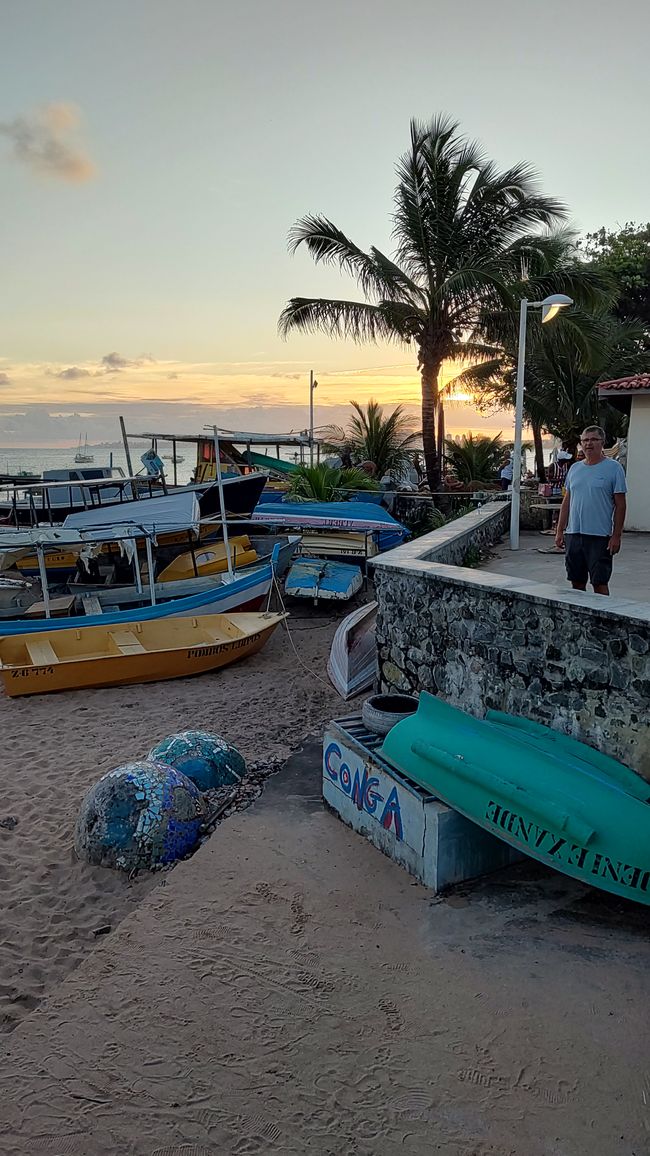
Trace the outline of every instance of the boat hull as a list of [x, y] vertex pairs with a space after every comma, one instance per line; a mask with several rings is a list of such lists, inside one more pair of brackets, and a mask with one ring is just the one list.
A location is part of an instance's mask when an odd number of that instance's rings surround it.
[[377, 609], [377, 602], [372, 602], [353, 611], [338, 626], [333, 639], [327, 665], [328, 675], [339, 695], [346, 700], [355, 696], [372, 685], [377, 674], [377, 656], [375, 636], [375, 625]]
[[[41, 521], [62, 523], [67, 517], [95, 509], [110, 508], [121, 513], [116, 514], [115, 522], [121, 522], [125, 509], [133, 510], [133, 498], [121, 500], [119, 487], [116, 483], [111, 494], [110, 480], [100, 479], [95, 483], [74, 481], [63, 491], [50, 490], [50, 503], [43, 500], [43, 494], [38, 490], [34, 495], [32, 501], [0, 502], [0, 520], [7, 519], [11, 525], [28, 526]], [[255, 509], [267, 480], [265, 475], [250, 474], [223, 479], [224, 500], [227, 514], [235, 516], [247, 516]], [[220, 515], [221, 507], [218, 485], [214, 482], [167, 488], [169, 494], [194, 493], [198, 501], [201, 517]], [[145, 503], [152, 497], [159, 497], [161, 492], [143, 492], [136, 501]], [[66, 496], [68, 488], [71, 492], [72, 500]], [[55, 499], [61, 494], [61, 502]], [[102, 501], [102, 493], [107, 495]]]
[[510, 728], [466, 715], [424, 691], [417, 714], [398, 724], [388, 733], [380, 753], [404, 774], [486, 830], [522, 852], [571, 877], [621, 897], [650, 905], [650, 807], [644, 798], [650, 789], [638, 775], [640, 785], [628, 791], [624, 775], [607, 774], [603, 767], [595, 767], [588, 754], [574, 758], [540, 734], [537, 745], [531, 742], [531, 733], [518, 737], [516, 725]]
[[359, 567], [311, 558], [299, 558], [290, 568], [285, 581], [285, 593], [289, 596], [297, 598], [308, 598], [316, 601], [321, 600], [347, 601], [363, 586], [363, 576]]
[[108, 609], [101, 614], [45, 619], [28, 619], [0, 620], [0, 638], [39, 632], [44, 633], [72, 628], [85, 629], [89, 627], [115, 625], [137, 622], [248, 610], [259, 609], [269, 594], [273, 579], [273, 569], [270, 562], [234, 578], [232, 582], [221, 581], [203, 592], [183, 597], [173, 598], [150, 605], [121, 610], [117, 608]]
[[[76, 639], [64, 639], [63, 635], [76, 636], [79, 632], [70, 630], [52, 639], [56, 646], [55, 661], [27, 662], [6, 666], [8, 645], [19, 640], [0, 641], [0, 679], [9, 698], [80, 689], [91, 689], [163, 681], [194, 676], [214, 671], [256, 654], [266, 644], [284, 615], [276, 614], [253, 614], [227, 617], [222, 615], [204, 616], [194, 619], [180, 633], [184, 639], [183, 645], [177, 645], [178, 638], [169, 640], [174, 644], [162, 649], [131, 649], [141, 636], [145, 642], [148, 624], [134, 624], [132, 631], [121, 633], [101, 630], [101, 641], [129, 638], [135, 640], [121, 645], [125, 652], [92, 654], [87, 652], [77, 656], [59, 657], [62, 650], [71, 650]], [[223, 619], [244, 627], [246, 631], [239, 636], [226, 638], [218, 637]], [[22, 641], [29, 647], [31, 637], [37, 640], [31, 644], [36, 655], [40, 636], [26, 636]]]
[[247, 535], [230, 538], [228, 552], [224, 541], [217, 542], [212, 545], [202, 545], [194, 550], [177, 555], [158, 575], [157, 582], [164, 583], [190, 579], [193, 575], [201, 576], [224, 573], [228, 568], [228, 555], [234, 568], [245, 567], [257, 561], [258, 556], [256, 550], [252, 548], [250, 540]]

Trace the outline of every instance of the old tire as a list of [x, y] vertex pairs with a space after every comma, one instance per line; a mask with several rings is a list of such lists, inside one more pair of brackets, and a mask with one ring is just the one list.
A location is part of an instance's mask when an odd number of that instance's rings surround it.
[[367, 729], [372, 732], [381, 735], [387, 734], [394, 725], [417, 711], [418, 705], [418, 699], [414, 696], [403, 694], [377, 694], [367, 698], [362, 707], [362, 719]]

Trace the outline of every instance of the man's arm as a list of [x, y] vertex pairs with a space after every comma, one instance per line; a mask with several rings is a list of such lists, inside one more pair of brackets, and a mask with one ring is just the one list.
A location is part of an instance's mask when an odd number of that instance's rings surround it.
[[626, 497], [625, 493], [616, 493], [613, 495], [614, 505], [614, 510], [613, 531], [608, 543], [608, 551], [613, 555], [617, 554], [620, 550], [621, 546], [621, 539], [626, 513]]
[[564, 532], [569, 519], [570, 494], [568, 490], [564, 496], [560, 509], [556, 531], [555, 543], [558, 548], [564, 548]]

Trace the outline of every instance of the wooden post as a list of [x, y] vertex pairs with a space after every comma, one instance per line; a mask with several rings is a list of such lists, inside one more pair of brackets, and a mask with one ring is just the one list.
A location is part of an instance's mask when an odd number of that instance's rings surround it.
[[120, 415], [119, 421], [125, 453], [128, 473], [128, 477], [133, 477], [133, 469], [127, 435], [126, 432], [124, 418]]
[[46, 566], [45, 564], [43, 544], [37, 542], [36, 549], [40, 578], [41, 582], [45, 615], [48, 620], [51, 616], [49, 590]]

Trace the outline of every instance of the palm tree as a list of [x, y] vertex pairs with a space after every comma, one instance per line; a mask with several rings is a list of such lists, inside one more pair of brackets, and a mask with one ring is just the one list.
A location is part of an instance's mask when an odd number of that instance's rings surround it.
[[506, 448], [500, 434], [495, 437], [479, 436], [475, 437], [470, 433], [457, 442], [451, 439], [445, 441], [445, 458], [458, 480], [465, 483], [493, 483], [498, 475], [498, 470], [504, 458]]
[[565, 265], [566, 236], [541, 231], [555, 227], [567, 214], [562, 202], [539, 193], [534, 171], [524, 163], [500, 173], [477, 145], [460, 136], [458, 123], [440, 115], [427, 124], [411, 121], [410, 147], [398, 163], [394, 216], [394, 260], [373, 246], [365, 253], [326, 217], [312, 214], [301, 218], [290, 231], [290, 249], [294, 252], [304, 243], [316, 262], [338, 265], [341, 271], [355, 278], [366, 300], [338, 300], [297, 297], [290, 300], [279, 317], [279, 331], [285, 336], [294, 331], [317, 332], [360, 342], [385, 340], [415, 347], [422, 391], [422, 433], [427, 480], [432, 491], [439, 487], [440, 474], [436, 443], [440, 372], [445, 360], [486, 360], [497, 350], [486, 342], [486, 318], [495, 312], [505, 316], [504, 329], [512, 325], [521, 296], [542, 298], [551, 292], [565, 292], [578, 301], [592, 301], [603, 278], [589, 268]]
[[291, 476], [288, 494], [291, 500], [300, 502], [313, 501], [326, 502], [342, 500], [348, 497], [350, 492], [360, 490], [377, 491], [380, 487], [364, 470], [357, 468], [337, 469], [323, 463], [313, 466], [300, 465]]
[[[639, 338], [642, 331], [635, 325], [621, 323], [606, 312], [589, 316], [574, 312], [571, 326], [541, 327], [532, 331], [527, 347], [525, 375], [524, 414], [533, 431], [537, 473], [542, 481], [545, 476], [542, 437], [544, 431], [551, 433], [573, 450], [577, 446], [581, 432], [587, 424], [600, 423], [613, 435], [622, 432], [621, 414], [600, 401], [597, 386], [600, 381], [640, 371], [644, 363], [639, 360]], [[479, 408], [501, 408], [515, 405], [517, 345], [509, 340], [498, 358], [467, 370], [456, 379], [457, 384], [472, 388], [479, 398]]]
[[413, 446], [420, 436], [412, 427], [412, 422], [405, 414], [402, 406], [398, 406], [384, 418], [383, 408], [371, 398], [365, 410], [355, 401], [350, 402], [353, 412], [346, 429], [332, 425], [323, 432], [325, 449], [348, 455], [357, 461], [369, 461], [374, 464], [377, 479], [389, 473], [399, 477], [411, 463]]

